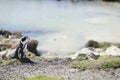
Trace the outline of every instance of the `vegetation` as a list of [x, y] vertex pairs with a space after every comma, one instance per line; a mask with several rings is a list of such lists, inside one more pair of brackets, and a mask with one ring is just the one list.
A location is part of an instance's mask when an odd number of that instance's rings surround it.
[[86, 69], [86, 65], [82, 64], [79, 62], [72, 62], [70, 65], [71, 68], [74, 68], [79, 70], [80, 71], [84, 71]]
[[85, 46], [88, 47], [100, 48], [105, 49], [113, 45], [118, 47], [119, 49], [120, 47], [120, 43], [116, 43], [106, 42], [98, 42], [93, 40], [89, 40], [86, 44]]
[[63, 80], [65, 79], [53, 77], [43, 76], [45, 75], [41, 75], [39, 76], [34, 77], [27, 79], [30, 80]]
[[14, 80], [65, 80], [62, 78], [50, 77], [44, 75], [41, 75], [33, 77], [26, 79], [21, 79], [23, 78], [19, 79], [11, 79]]
[[87, 69], [95, 69], [102, 70], [100, 69], [104, 70], [108, 70], [109, 71], [111, 69], [115, 69], [120, 68], [120, 58], [118, 58], [110, 56], [101, 56], [101, 58], [100, 56], [98, 60], [90, 60], [78, 61], [72, 62], [70, 65], [70, 67], [78, 69], [79, 71], [83, 71]]
[[84, 55], [82, 56], [81, 54], [79, 57], [78, 55], [76, 59], [80, 61], [87, 60], [88, 58], [88, 57]]
[[6, 66], [10, 64], [12, 64], [16, 62], [19, 62], [19, 60], [15, 59], [11, 59], [9, 60], [2, 60], [1, 62], [1, 66]]
[[[31, 58], [24, 58], [22, 59], [16, 59], [4, 60], [0, 60], [0, 66], [5, 66], [16, 63], [21, 63], [19, 64], [24, 63], [35, 63], [29, 59]], [[40, 58], [39, 56], [39, 59], [44, 59], [42, 57]]]
[[93, 40], [89, 40], [86, 44], [86, 47], [90, 47], [99, 48], [99, 43], [98, 42]]
[[[35, 56], [33, 57], [41, 60], [47, 59], [45, 57], [41, 56]], [[32, 57], [27, 57], [30, 58], [34, 58]]]
[[114, 58], [105, 62], [103, 63], [105, 64], [102, 64], [103, 69], [108, 70], [113, 69], [120, 68], [120, 59], [118, 58]]

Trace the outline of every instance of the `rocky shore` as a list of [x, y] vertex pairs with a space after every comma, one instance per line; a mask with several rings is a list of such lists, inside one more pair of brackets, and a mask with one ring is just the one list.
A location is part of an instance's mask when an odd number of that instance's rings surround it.
[[[13, 56], [15, 53], [15, 51], [18, 46], [20, 42], [20, 40], [23, 36], [21, 32], [12, 32], [5, 30], [0, 30], [0, 59], [4, 60], [5, 59], [10, 59], [12, 56], [13, 58]], [[31, 56], [35, 56], [33, 55], [39, 56], [38, 52], [37, 51], [38, 41], [37, 40], [33, 40], [31, 39], [26, 47], [26, 49], [24, 49], [24, 51], [27, 57], [28, 55], [28, 57]]]
[[[20, 38], [16, 37], [15, 37], [12, 39], [3, 35], [2, 34], [2, 39], [5, 43], [5, 45], [1, 44], [0, 45], [0, 50], [1, 48], [0, 55], [1, 59], [0, 60], [0, 80], [19, 80], [19, 79], [23, 80], [27, 80], [27, 78], [36, 76], [37, 75], [44, 75], [51, 76], [55, 77], [62, 78], [65, 80], [119, 80], [120, 78], [120, 61], [119, 56], [115, 56], [120, 54], [120, 49], [114, 46], [111, 47], [106, 49], [103, 54], [101, 51], [100, 51], [93, 48], [94, 46], [96, 49], [96, 44], [98, 48], [98, 43], [97, 43], [93, 41], [86, 44], [88, 44], [87, 47], [82, 49], [74, 54], [70, 56], [67, 56], [70, 58], [45, 58], [38, 56], [37, 51], [37, 49], [38, 41], [34, 40], [30, 41], [27, 48], [26, 47], [27, 51], [24, 52], [28, 54], [28, 55], [30, 55], [34, 54], [31, 59], [29, 56], [27, 56], [27, 58], [21, 59], [13, 59], [9, 58], [10, 59], [4, 59], [3, 57], [5, 56], [8, 58], [9, 54], [10, 53], [14, 53], [16, 47], [19, 42]], [[102, 56], [105, 54], [109, 55], [113, 54], [114, 51], [114, 53], [113, 57], [106, 56], [101, 59], [100, 56]], [[110, 69], [108, 70], [110, 71], [105, 71], [104, 68]], [[10, 35], [6, 34], [8, 35], [6, 36], [11, 36], [11, 32]], [[9, 45], [9, 47], [6, 47], [6, 45]], [[1, 49], [4, 47], [6, 49]], [[7, 54], [6, 52], [7, 50]], [[99, 52], [99, 54], [97, 53]], [[31, 53], [29, 54], [27, 53]], [[92, 46], [92, 49], [91, 47]], [[105, 67], [102, 67], [103, 66]]]

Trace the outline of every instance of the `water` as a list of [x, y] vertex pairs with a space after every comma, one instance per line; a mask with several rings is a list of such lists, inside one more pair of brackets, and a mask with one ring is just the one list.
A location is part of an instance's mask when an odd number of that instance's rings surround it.
[[0, 0], [0, 28], [1, 28], [13, 31], [23, 31], [24, 35], [28, 35], [29, 36], [33, 39], [37, 39], [39, 41], [39, 45], [38, 50], [44, 52], [48, 53], [43, 55], [46, 56], [57, 56], [61, 57], [65, 56], [69, 53], [75, 52], [79, 50], [88, 40], [106, 41], [113, 42], [119, 42], [120, 38], [119, 29], [120, 31], [120, 4], [118, 3], [113, 3], [93, 2], [85, 2], [71, 3], [71, 2], [67, 0], [63, 1], [47, 0]]

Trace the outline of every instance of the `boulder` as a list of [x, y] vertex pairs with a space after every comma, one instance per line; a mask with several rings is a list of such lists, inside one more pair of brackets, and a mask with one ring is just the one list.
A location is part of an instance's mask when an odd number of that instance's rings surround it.
[[3, 51], [8, 49], [12, 47], [11, 46], [10, 44], [0, 44], [0, 51]]
[[0, 59], [2, 60], [11, 59], [15, 54], [16, 49], [10, 49], [2, 51], [0, 53]]
[[83, 56], [83, 55], [87, 57], [89, 59], [98, 59], [99, 57], [98, 53], [94, 48], [90, 47], [88, 48], [82, 48], [81, 50], [70, 56], [72, 59], [75, 59], [79, 56]]
[[0, 54], [0, 59], [3, 60], [6, 58], [7, 50], [3, 51], [1, 51]]
[[17, 48], [17, 47], [19, 44], [20, 39], [13, 39], [3, 38], [3, 41], [0, 45], [0, 51], [4, 51], [4, 50]]
[[100, 55], [107, 55], [116, 56], [120, 56], [120, 49], [119, 48], [115, 46], [110, 46], [112, 47], [107, 48], [105, 51], [100, 53]]
[[10, 58], [14, 57], [16, 49], [8, 49], [6, 55], [6, 59], [12, 59]]
[[19, 44], [20, 40], [21, 39], [4, 39], [4, 43], [5, 43], [11, 46], [10, 48], [14, 49], [15, 47], [16, 49]]
[[21, 38], [22, 36], [22, 32], [13, 32], [14, 37], [17, 38]]
[[38, 41], [36, 40], [32, 40], [28, 43], [27, 47], [28, 51], [32, 52], [33, 53], [37, 56], [39, 56], [38, 52], [37, 51]]

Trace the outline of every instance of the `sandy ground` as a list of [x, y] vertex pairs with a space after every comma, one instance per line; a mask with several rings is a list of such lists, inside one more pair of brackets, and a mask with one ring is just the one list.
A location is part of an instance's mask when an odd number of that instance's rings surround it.
[[7, 66], [0, 66], [0, 80], [8, 80], [12, 78], [25, 78], [32, 77], [32, 76], [44, 74], [45, 75], [58, 77], [63, 78], [66, 80], [120, 80], [120, 69], [112, 70], [108, 72], [96, 70], [86, 70], [82, 72], [79, 72], [75, 69], [69, 67], [69, 64], [75, 60], [67, 59], [44, 59], [34, 58], [30, 60], [25, 59], [24, 63], [17, 63], [11, 64]]

